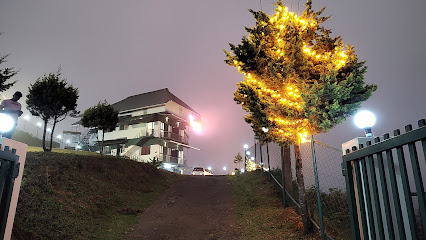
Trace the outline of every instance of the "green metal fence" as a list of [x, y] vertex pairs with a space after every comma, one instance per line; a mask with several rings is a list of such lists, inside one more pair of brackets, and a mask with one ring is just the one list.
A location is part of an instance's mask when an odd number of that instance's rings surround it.
[[[3, 239], [5, 232], [6, 226], [9, 210], [15, 178], [18, 176], [19, 170], [19, 164], [18, 160], [19, 158], [16, 154], [16, 149], [12, 149], [12, 151], [10, 151], [8, 146], [5, 146], [3, 151], [0, 150], [0, 192], [1, 196], [0, 209], [0, 239]], [[0, 148], [1, 150], [1, 143]]]
[[[323, 239], [350, 239], [350, 230], [349, 211], [346, 196], [345, 181], [341, 171], [342, 150], [317, 141], [312, 138], [310, 142], [302, 143], [301, 146], [304, 182], [306, 189], [306, 195], [310, 216], [315, 226], [320, 232]], [[295, 164], [294, 149], [292, 145], [287, 150], [274, 143], [261, 145], [257, 143], [246, 150], [250, 153], [247, 157], [263, 168], [265, 172], [269, 173], [270, 178], [283, 192], [283, 203], [285, 207], [292, 207], [299, 208], [298, 197], [298, 187], [295, 172]], [[289, 158], [291, 161], [283, 160], [283, 158]]]
[[424, 182], [426, 178], [426, 123], [423, 119], [418, 122], [418, 129], [414, 130], [410, 124], [405, 127], [406, 133], [401, 135], [400, 130], [394, 130], [394, 138], [385, 133], [383, 139], [376, 137], [373, 144], [370, 140], [365, 146], [362, 145], [345, 150], [347, 154], [343, 156], [342, 168], [345, 177], [351, 224], [352, 239], [426, 239], [426, 204]]

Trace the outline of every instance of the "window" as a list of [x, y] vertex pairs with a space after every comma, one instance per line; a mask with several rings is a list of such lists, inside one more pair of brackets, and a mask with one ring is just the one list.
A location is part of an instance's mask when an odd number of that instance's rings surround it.
[[128, 129], [128, 125], [126, 124], [122, 125], [120, 125], [120, 130], [127, 130]]
[[141, 155], [150, 155], [150, 146], [142, 146], [140, 151], [141, 153]]
[[137, 128], [146, 127], [146, 123], [136, 123], [138, 124], [134, 124], [133, 123], [132, 128]]

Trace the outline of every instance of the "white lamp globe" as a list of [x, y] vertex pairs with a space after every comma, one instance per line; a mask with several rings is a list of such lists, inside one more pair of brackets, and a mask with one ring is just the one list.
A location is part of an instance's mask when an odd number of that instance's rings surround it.
[[355, 115], [354, 122], [357, 127], [363, 129], [368, 128], [370, 128], [375, 125], [376, 119], [375, 115], [372, 112], [364, 110], [359, 112]]
[[4, 133], [9, 131], [14, 127], [15, 123], [13, 119], [13, 118], [6, 114], [2, 113], [0, 113], [0, 133]]

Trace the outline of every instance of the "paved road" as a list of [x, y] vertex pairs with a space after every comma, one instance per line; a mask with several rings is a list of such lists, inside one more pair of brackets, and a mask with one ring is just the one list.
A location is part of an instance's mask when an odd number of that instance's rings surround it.
[[185, 176], [183, 179], [176, 183], [169, 189], [152, 205], [143, 213], [137, 225], [133, 226], [129, 234], [124, 238], [129, 240], [144, 239], [150, 239], [154, 240], [171, 239], [200, 240], [206, 239], [210, 240], [221, 239], [239, 239], [238, 230], [231, 197], [231, 186], [225, 176]]

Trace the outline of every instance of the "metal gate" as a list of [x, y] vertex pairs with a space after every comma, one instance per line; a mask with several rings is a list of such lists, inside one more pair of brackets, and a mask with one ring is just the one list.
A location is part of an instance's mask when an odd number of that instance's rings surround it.
[[[3, 151], [0, 150], [0, 192], [1, 196], [0, 211], [0, 239], [3, 239], [5, 232], [6, 226], [9, 210], [12, 194], [15, 178], [18, 176], [20, 163], [18, 161], [19, 157], [16, 154], [16, 150], [14, 149], [10, 150], [8, 146], [5, 146]], [[1, 143], [0, 148], [1, 150]]]
[[352, 152], [348, 148], [343, 158], [342, 167], [346, 182], [347, 191], [351, 222], [352, 239], [426, 239], [426, 204], [424, 182], [426, 178], [426, 125], [425, 118], [418, 122], [418, 129], [414, 130], [410, 124], [405, 127], [406, 133], [401, 135], [399, 130], [394, 130], [394, 138], [385, 133], [382, 140], [378, 137], [374, 139], [374, 143], [368, 141], [366, 146], [353, 147]]

